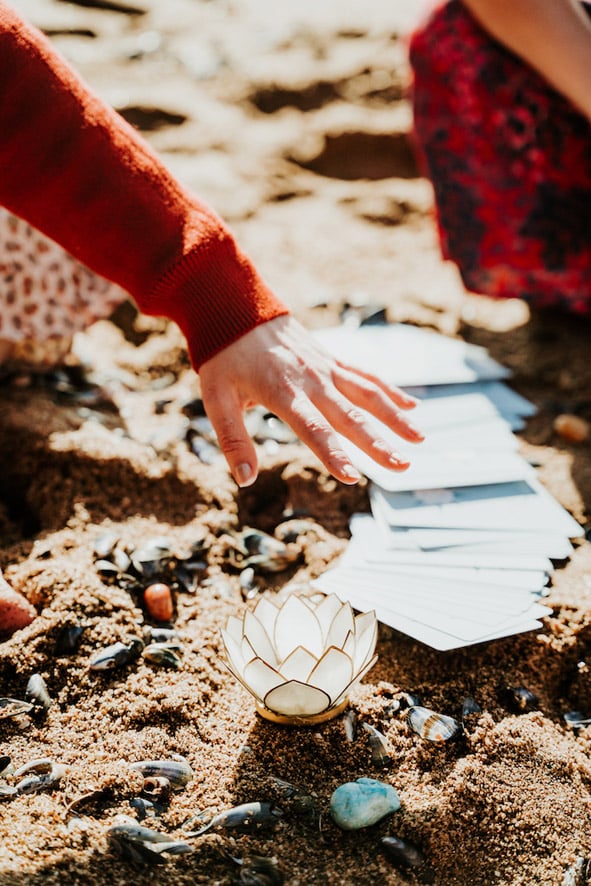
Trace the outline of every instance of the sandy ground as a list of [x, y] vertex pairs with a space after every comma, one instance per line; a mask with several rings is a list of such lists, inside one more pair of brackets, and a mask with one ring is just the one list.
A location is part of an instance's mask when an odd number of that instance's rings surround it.
[[[41, 385], [25, 378], [3, 385], [0, 430], [0, 567], [41, 613], [32, 625], [0, 645], [0, 695], [22, 699], [31, 673], [44, 675], [53, 703], [46, 714], [0, 720], [0, 750], [18, 766], [38, 757], [66, 765], [67, 773], [53, 788], [0, 802], [0, 884], [126, 884], [140, 878], [170, 886], [236, 883], [242, 869], [230, 857], [275, 856], [287, 884], [558, 884], [577, 857], [591, 857], [589, 804], [591, 729], [574, 732], [563, 724], [565, 710], [591, 711], [588, 665], [591, 612], [591, 545], [582, 539], [571, 560], [556, 571], [549, 602], [553, 612], [540, 632], [443, 655], [384, 628], [380, 631], [378, 663], [351, 698], [359, 717], [387, 735], [392, 765], [383, 771], [372, 763], [366, 731], [349, 743], [340, 718], [319, 728], [280, 728], [263, 722], [221, 662], [219, 628], [244, 606], [238, 573], [229, 560], [233, 532], [250, 525], [271, 532], [291, 514], [304, 515], [307, 525], [293, 544], [299, 559], [288, 570], [256, 576], [259, 585], [275, 591], [320, 573], [344, 549], [350, 513], [368, 507], [365, 488], [339, 488], [298, 444], [261, 448], [262, 474], [255, 487], [239, 494], [219, 457], [205, 465], [187, 447], [185, 405], [199, 393], [177, 330], [161, 321], [128, 319], [116, 326], [105, 320], [79, 339], [76, 350], [99, 389], [71, 391], [61, 378]], [[44, 29], [96, 90], [142, 130], [178, 176], [226, 217], [270, 283], [310, 327], [334, 322], [344, 304], [385, 306], [392, 321], [407, 320], [482, 344], [514, 371], [513, 384], [540, 407], [522, 435], [523, 452], [533, 459], [547, 488], [585, 526], [591, 505], [590, 444], [569, 445], [552, 431], [553, 417], [566, 410], [591, 419], [588, 321], [531, 316], [519, 301], [497, 304], [463, 293], [457, 272], [439, 259], [429, 184], [419, 176], [409, 145], [410, 111], [404, 95], [408, 77], [403, 36], [418, 12], [419, 3], [272, 3], [265, 0], [139, 0], [131, 2], [24, 0], [15, 7]], [[96, 540], [109, 530], [130, 550], [163, 535], [180, 556], [197, 544], [203, 564], [175, 594], [174, 622], [184, 649], [179, 670], [159, 668], [141, 658], [104, 675], [87, 668], [94, 652], [149, 625], [138, 590], [101, 579], [94, 565]], [[119, 814], [133, 815], [143, 782], [129, 763], [175, 755], [187, 757], [195, 777], [144, 822], [180, 838], [191, 821], [248, 801], [277, 801], [287, 814], [273, 827], [254, 832], [212, 831], [193, 840], [194, 852], [160, 866], [134, 866], [107, 844], [106, 832]], [[363, 775], [393, 783], [402, 800], [401, 811], [365, 832], [341, 833], [325, 815], [335, 787]], [[435, 747], [412, 734], [393, 703], [400, 691], [413, 691], [429, 706], [456, 717], [467, 694], [483, 707], [459, 742]], [[428, 863], [415, 877], [401, 873], [379, 849], [384, 835], [396, 835], [419, 845]], [[279, 791], [273, 777], [284, 779], [312, 795], [323, 826]], [[523, 684], [539, 698], [534, 711], [512, 713], [503, 690]], [[68, 653], [58, 641], [72, 624], [83, 628], [78, 648]]]

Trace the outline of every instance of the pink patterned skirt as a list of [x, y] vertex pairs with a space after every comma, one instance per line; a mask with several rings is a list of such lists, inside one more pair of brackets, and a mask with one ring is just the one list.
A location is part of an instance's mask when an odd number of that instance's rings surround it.
[[91, 271], [68, 254], [58, 245], [25, 222], [0, 207], [0, 363], [46, 366], [59, 362], [69, 350], [74, 333], [83, 330], [96, 320], [108, 317], [127, 296], [119, 287]]
[[414, 75], [413, 96], [416, 138], [426, 173], [433, 182], [443, 254], [457, 264], [467, 289], [499, 298], [519, 297], [538, 307], [553, 307], [580, 313], [591, 313], [591, 123], [513, 53], [488, 36], [458, 0], [441, 5], [411, 38], [410, 57]]

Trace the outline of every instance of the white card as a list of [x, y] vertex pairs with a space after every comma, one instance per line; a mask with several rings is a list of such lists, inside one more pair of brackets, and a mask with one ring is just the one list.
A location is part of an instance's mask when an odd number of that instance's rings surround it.
[[380, 515], [391, 526], [507, 530], [531, 532], [541, 531], [573, 538], [583, 535], [582, 528], [549, 494], [535, 478], [522, 481], [499, 484], [398, 492], [386, 492], [374, 486], [370, 491], [372, 510]]
[[530, 417], [537, 413], [537, 406], [504, 383], [499, 381], [478, 381], [470, 384], [442, 385], [427, 385], [404, 388], [410, 395], [422, 400], [479, 393], [485, 396], [491, 401], [502, 416], [508, 420], [517, 416]]
[[468, 618], [459, 613], [427, 607], [423, 599], [401, 601], [399, 597], [393, 602], [390, 591], [374, 587], [361, 589], [357, 579], [352, 580], [350, 584], [340, 579], [334, 582], [327, 577], [331, 574], [326, 573], [312, 583], [325, 593], [336, 592], [343, 599], [349, 600], [353, 607], [362, 611], [374, 609], [379, 620], [426, 644], [443, 651], [533, 629], [541, 624], [537, 617], [552, 611], [535, 604], [519, 615], [505, 618], [471, 610]]
[[[347, 441], [343, 441], [343, 447], [357, 468], [368, 478], [388, 492], [399, 492], [419, 490], [429, 490], [439, 486], [447, 488], [508, 483], [536, 476], [534, 470], [518, 453], [495, 449], [472, 450], [461, 447], [438, 452], [431, 449], [424, 452], [413, 451], [410, 467], [402, 472], [389, 470], [380, 466], [365, 453]], [[403, 451], [399, 445], [398, 451]]]
[[357, 328], [342, 326], [315, 331], [314, 335], [325, 348], [342, 362], [378, 376], [388, 383], [400, 386], [444, 384], [470, 382], [482, 379], [501, 379], [510, 376], [510, 371], [490, 357], [485, 349], [427, 330], [402, 324], [386, 324], [377, 326], [365, 326]]
[[551, 572], [553, 567], [550, 559], [561, 560], [569, 556], [572, 546], [567, 538], [546, 533], [461, 529], [438, 529], [406, 527], [390, 527], [378, 513], [375, 518], [367, 514], [354, 514], [349, 523], [354, 541], [364, 545], [368, 555], [380, 555], [386, 551], [395, 554], [400, 563], [422, 563], [428, 559], [431, 563], [498, 569], [527, 569]]

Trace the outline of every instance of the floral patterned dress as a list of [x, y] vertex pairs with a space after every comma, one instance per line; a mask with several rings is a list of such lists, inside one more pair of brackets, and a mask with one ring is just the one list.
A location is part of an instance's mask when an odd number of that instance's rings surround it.
[[559, 308], [581, 313], [591, 313], [591, 123], [512, 52], [489, 36], [458, 0], [454, 0], [438, 7], [411, 39], [410, 58], [414, 74], [413, 96], [416, 138], [426, 172], [433, 182], [443, 254], [457, 264], [467, 289], [499, 298], [521, 297], [534, 306]]

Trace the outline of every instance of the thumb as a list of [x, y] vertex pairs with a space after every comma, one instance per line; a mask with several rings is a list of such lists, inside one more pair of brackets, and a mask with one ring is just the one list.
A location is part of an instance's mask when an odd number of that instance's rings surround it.
[[208, 397], [203, 390], [202, 394], [204, 406], [216, 433], [219, 446], [226, 459], [233, 477], [239, 487], [246, 487], [251, 485], [256, 481], [258, 470], [258, 462], [255, 447], [245, 426], [241, 407], [239, 401], [234, 397], [228, 394]]

